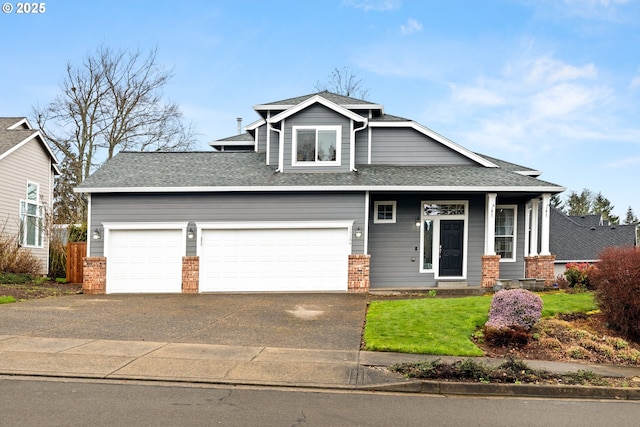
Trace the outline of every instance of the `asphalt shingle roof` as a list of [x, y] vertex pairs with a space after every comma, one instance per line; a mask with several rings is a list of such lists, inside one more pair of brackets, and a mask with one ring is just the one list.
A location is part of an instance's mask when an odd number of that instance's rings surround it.
[[274, 168], [265, 164], [265, 155], [253, 152], [121, 152], [83, 182], [78, 188], [82, 190], [97, 189], [156, 188], [166, 190], [173, 188], [216, 187], [274, 187], [357, 186], [380, 187], [390, 186], [411, 187], [509, 187], [517, 191], [520, 187], [541, 188], [555, 187], [559, 193], [563, 188], [550, 183], [499, 168], [490, 168], [479, 166], [413, 166], [357, 165], [358, 172], [276, 173]]
[[8, 128], [24, 119], [24, 117], [0, 117], [0, 154], [3, 154], [30, 136], [37, 132], [36, 130], [19, 128], [10, 130]]
[[600, 254], [605, 248], [613, 246], [635, 246], [635, 225], [596, 226], [590, 225], [586, 226], [575, 221], [575, 217], [568, 216], [555, 208], [551, 208], [550, 223], [550, 252], [555, 254], [558, 261], [588, 261], [597, 260]]
[[339, 105], [359, 105], [357, 104], [366, 105], [364, 104], [373, 105], [377, 105], [377, 104], [364, 100], [341, 95], [327, 91], [324, 91], [310, 94], [286, 99], [278, 101], [261, 104], [262, 105], [296, 105], [301, 103], [314, 96], [319, 95], [332, 102]]

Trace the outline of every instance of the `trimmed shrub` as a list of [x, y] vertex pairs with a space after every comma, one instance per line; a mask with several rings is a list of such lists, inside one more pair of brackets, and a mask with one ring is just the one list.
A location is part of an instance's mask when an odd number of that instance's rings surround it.
[[494, 295], [491, 304], [489, 315], [489, 319], [484, 328], [485, 341], [493, 345], [515, 345], [519, 346], [524, 345], [528, 342], [529, 336], [529, 332], [536, 322], [541, 318], [542, 306], [542, 299], [537, 295], [529, 291], [522, 289], [514, 289], [510, 290], [501, 290]]
[[594, 287], [591, 282], [590, 278], [596, 272], [596, 268], [593, 264], [585, 263], [567, 263], [564, 275], [568, 282], [569, 288], [572, 288], [577, 291], [593, 290]]
[[604, 250], [599, 257], [598, 269], [592, 275], [591, 279], [596, 287], [595, 299], [608, 324], [631, 340], [640, 343], [640, 247], [611, 247]]

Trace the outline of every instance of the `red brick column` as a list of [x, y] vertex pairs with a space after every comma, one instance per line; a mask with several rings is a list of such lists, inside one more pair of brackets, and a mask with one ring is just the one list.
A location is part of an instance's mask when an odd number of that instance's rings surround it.
[[539, 255], [538, 258], [538, 269], [536, 279], [545, 279], [545, 286], [552, 286], [555, 280], [554, 262], [556, 258], [555, 255]]
[[525, 278], [537, 278], [539, 274], [538, 269], [539, 256], [529, 256], [524, 258], [525, 260]]
[[494, 287], [495, 281], [499, 278], [500, 270], [500, 263], [501, 255], [482, 255], [482, 272], [481, 287], [487, 288]]
[[199, 293], [199, 256], [184, 256], [182, 259], [182, 293]]
[[368, 292], [370, 285], [370, 255], [364, 254], [349, 254], [348, 271], [348, 292]]
[[83, 260], [83, 294], [106, 294], [106, 257], [85, 257]]

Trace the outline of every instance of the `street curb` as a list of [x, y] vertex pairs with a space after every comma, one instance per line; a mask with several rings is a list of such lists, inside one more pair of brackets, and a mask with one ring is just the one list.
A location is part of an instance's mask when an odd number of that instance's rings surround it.
[[499, 384], [465, 383], [426, 381], [409, 381], [411, 382], [396, 383], [363, 387], [372, 391], [429, 394], [452, 395], [487, 396], [519, 397], [564, 398], [605, 399], [620, 400], [640, 400], [640, 389], [636, 388], [580, 386], [521, 384]]
[[141, 376], [134, 376], [67, 375], [48, 373], [10, 372], [0, 372], [0, 376], [13, 377], [49, 378], [116, 381], [136, 381], [154, 383], [199, 384], [234, 386], [250, 386], [325, 390], [385, 392], [416, 394], [497, 397], [517, 397], [575, 399], [640, 400], [640, 388], [542, 385], [528, 384], [498, 384], [464, 383], [429, 381], [406, 381], [408, 382], [367, 385], [307, 384], [280, 382], [224, 380], [201, 380], [173, 378], [153, 378]]

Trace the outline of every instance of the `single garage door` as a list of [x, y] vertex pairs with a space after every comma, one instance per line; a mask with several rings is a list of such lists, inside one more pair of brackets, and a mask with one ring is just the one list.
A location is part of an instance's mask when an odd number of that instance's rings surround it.
[[200, 251], [200, 292], [211, 292], [334, 291], [347, 291], [348, 257], [350, 250], [348, 228], [270, 228], [266, 229], [206, 229], [202, 231], [202, 241]]
[[108, 242], [106, 293], [168, 293], [181, 292], [182, 270], [182, 258], [185, 254], [185, 243], [182, 230], [176, 229], [150, 230], [136, 230], [132, 229], [120, 230], [109, 230]]

